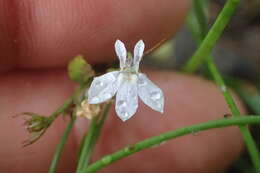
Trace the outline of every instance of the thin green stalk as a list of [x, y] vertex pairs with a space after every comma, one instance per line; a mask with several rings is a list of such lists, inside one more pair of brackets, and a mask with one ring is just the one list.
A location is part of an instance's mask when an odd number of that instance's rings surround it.
[[96, 130], [98, 117], [94, 117], [91, 121], [90, 126], [88, 130], [87, 135], [85, 136], [83, 144], [84, 144], [80, 154], [79, 160], [77, 168], [77, 173], [83, 168], [89, 158], [88, 156], [90, 152], [91, 144], [92, 143], [91, 140], [93, 139], [95, 128]]
[[[233, 115], [233, 116], [237, 117], [241, 116], [241, 114], [232, 96], [228, 90], [223, 79], [213, 61], [213, 59], [209, 54], [205, 54], [207, 58], [207, 63], [209, 71], [213, 77], [214, 80], [221, 89], [222, 92], [224, 96], [225, 100], [229, 107]], [[248, 128], [247, 127], [242, 125], [243, 126], [239, 126], [240, 130], [242, 134], [247, 147], [253, 163], [257, 171], [260, 173], [260, 159], [259, 152], [252, 136]], [[198, 22], [200, 26], [200, 31], [200, 35], [195, 35], [195, 39], [196, 37], [199, 44], [206, 34], [205, 30], [207, 27], [207, 18], [205, 13], [202, 8], [202, 4], [197, 4], [197, 6], [193, 6], [197, 9], [195, 14]], [[204, 20], [204, 22], [199, 22], [199, 20]], [[196, 1], [198, 0], [193, 0]]]
[[70, 97], [62, 104], [64, 105], [62, 105], [54, 112], [50, 115], [50, 124], [61, 114], [65, 112], [66, 112], [67, 109], [73, 104], [73, 100], [72, 97]]
[[[49, 125], [51, 125], [54, 120], [58, 118], [59, 115], [66, 113], [73, 104], [78, 104], [77, 101], [77, 99], [81, 98], [79, 96], [85, 88], [89, 85], [91, 80], [81, 84], [67, 100], [54, 112], [50, 115], [49, 120]], [[74, 111], [70, 121], [67, 126], [61, 139], [60, 142], [57, 147], [52, 161], [49, 169], [49, 173], [55, 173], [63, 150], [66, 143], [69, 135], [76, 120], [76, 116]]]
[[260, 117], [256, 116], [245, 116], [241, 117], [225, 118], [222, 119], [210, 121], [207, 122], [181, 128], [166, 133], [160, 134], [162, 135], [152, 137], [142, 141], [130, 146], [128, 146], [116, 152], [109, 155], [105, 156], [101, 159], [90, 165], [86, 168], [80, 171], [79, 173], [92, 173], [97, 171], [111, 164], [116, 161], [126, 157], [130, 155], [145, 149], [160, 145], [160, 144], [169, 140], [189, 134], [192, 134], [200, 132], [206, 130], [216, 128], [220, 128], [230, 126], [242, 125], [251, 124], [259, 124], [260, 122]]
[[77, 117], [73, 116], [72, 117], [66, 128], [62, 137], [59, 144], [58, 144], [52, 161], [49, 169], [49, 173], [55, 173], [57, 169], [58, 163], [60, 159], [62, 152], [66, 143], [70, 133], [75, 122], [76, 118]]
[[83, 169], [87, 167], [90, 159], [92, 155], [94, 148], [98, 138], [100, 135], [101, 130], [103, 126], [109, 111], [111, 105], [110, 103], [105, 105], [104, 106], [104, 110], [102, 111], [101, 120], [99, 116], [93, 118], [93, 120], [92, 120], [88, 131], [86, 136], [83, 139], [83, 145], [80, 153], [79, 160], [76, 172], [78, 173]]
[[[193, 36], [197, 36], [200, 37], [196, 39], [199, 39], [203, 38], [206, 36], [201, 34], [204, 33], [205, 35], [208, 31], [208, 26], [205, 19], [206, 19], [205, 12], [204, 13], [205, 0], [194, 0], [193, 3], [193, 8], [191, 9], [189, 14], [187, 18], [187, 22], [186, 22], [191, 31]], [[201, 32], [202, 31], [204, 32]]]
[[208, 31], [208, 26], [206, 14], [204, 10], [204, 6], [205, 0], [193, 0], [194, 12], [195, 15], [198, 23], [200, 35], [201, 39], [202, 37], [203, 39]]
[[[32, 135], [32, 137], [27, 140], [26, 139], [23, 143], [23, 147], [27, 146], [32, 144], [41, 138], [45, 133], [49, 127], [59, 116], [63, 114], [67, 114], [70, 110], [71, 107], [78, 104], [75, 99], [78, 98], [79, 98], [79, 94], [81, 94], [84, 89], [90, 84], [91, 80], [90, 80], [85, 83], [84, 83], [74, 92], [72, 96], [71, 96], [67, 99], [65, 101], [61, 106], [57, 108], [57, 110], [47, 117], [39, 115], [35, 113], [27, 112], [21, 114], [24, 115], [31, 116], [31, 119], [35, 116], [39, 118], [41, 118], [41, 116], [44, 120], [45, 121], [40, 123], [42, 123], [40, 128], [40, 130], [38, 129], [35, 131], [34, 129], [30, 129], [30, 128], [28, 125], [27, 130], [31, 133], [33, 132], [37, 134]], [[32, 121], [33, 120], [29, 120], [27, 121]], [[26, 122], [28, 123], [30, 122]], [[31, 130], [28, 130], [29, 129]]]
[[[218, 70], [213, 62], [213, 60], [212, 58], [208, 58], [208, 67], [215, 81], [219, 86], [232, 113], [234, 117], [239, 117], [242, 115], [241, 114], [235, 102], [227, 88]], [[248, 128], [244, 125], [240, 125], [239, 127], [244, 139], [246, 145], [250, 155], [255, 168], [256, 168], [257, 172], [260, 173], [260, 157], [258, 149], [250, 132]]]
[[87, 83], [83, 84], [78, 88], [75, 91], [72, 95], [73, 96], [71, 96], [67, 99], [65, 101], [57, 110], [50, 115], [49, 120], [49, 124], [50, 124], [60, 115], [66, 113], [66, 112], [75, 102], [74, 103], [75, 97], [77, 97], [89, 84], [89, 80]]
[[101, 118], [98, 122], [97, 127], [93, 136], [93, 137], [89, 151], [87, 155], [86, 156], [86, 162], [84, 166], [84, 168], [88, 166], [90, 158], [91, 158], [92, 154], [92, 153], [94, 150], [94, 148], [100, 135], [102, 128], [106, 119], [108, 115], [111, 104], [110, 103], [106, 105], [105, 104], [104, 111]]
[[214, 24], [203, 41], [199, 48], [192, 57], [186, 64], [183, 69], [186, 73], [191, 73], [198, 69], [198, 68], [210, 54], [217, 41], [221, 35], [223, 31], [229, 22], [231, 18], [234, 13], [236, 8], [241, 0], [228, 0], [216, 20]]

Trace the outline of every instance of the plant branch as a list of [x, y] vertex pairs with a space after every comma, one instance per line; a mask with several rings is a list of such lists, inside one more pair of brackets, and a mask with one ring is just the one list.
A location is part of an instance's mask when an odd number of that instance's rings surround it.
[[198, 68], [210, 54], [217, 41], [221, 35], [234, 13], [236, 8], [241, 0], [228, 0], [216, 20], [212, 27], [198, 49], [192, 57], [186, 64], [183, 69], [186, 73], [191, 73], [197, 70]]
[[[58, 163], [60, 159], [62, 152], [67, 141], [70, 133], [76, 120], [76, 118], [75, 111], [73, 111], [70, 122], [68, 124], [66, 128], [62, 137], [61, 138], [60, 142], [57, 147], [52, 161], [49, 169], [49, 173], [55, 173], [57, 169]], [[75, 90], [75, 91], [63, 104], [63, 105], [58, 108], [49, 118], [49, 125], [60, 115], [66, 113], [73, 104], [77, 104], [77, 100], [82, 100], [78, 98], [80, 97], [79, 96], [85, 88], [89, 85], [89, 81], [79, 86], [79, 88]]]
[[79, 88], [76, 89], [72, 95], [73, 96], [71, 96], [66, 100], [65, 101], [55, 112], [50, 115], [49, 120], [49, 124], [50, 124], [60, 115], [67, 112], [70, 107], [74, 104], [75, 104], [75, 100], [77, 100], [74, 98], [78, 97], [81, 92], [89, 85], [90, 81], [89, 81], [84, 84], [80, 85]]
[[[242, 115], [241, 114], [230, 92], [229, 92], [221, 75], [213, 61], [213, 57], [207, 54], [206, 55], [207, 59], [207, 63], [209, 71], [213, 77], [213, 78], [216, 83], [220, 88], [222, 92], [226, 102], [228, 105], [234, 117], [239, 117]], [[260, 173], [260, 161], [259, 152], [252, 136], [249, 130], [249, 129], [244, 125], [239, 126], [239, 127], [242, 134], [247, 147], [252, 160], [257, 171]], [[196, 16], [197, 21], [199, 25], [200, 30], [199, 35], [195, 35], [194, 37], [197, 38], [198, 43], [200, 44], [202, 39], [203, 39], [206, 34], [205, 32], [205, 28], [207, 28], [207, 19], [205, 13], [202, 9], [202, 7], [198, 7], [203, 5], [201, 3], [194, 7], [197, 9], [195, 14]], [[204, 20], [204, 22], [199, 22], [199, 20]], [[194, 32], [193, 32], [193, 33], [197, 34]], [[196, 1], [198, 0], [193, 0]]]
[[205, 0], [195, 0], [191, 1], [193, 2], [194, 9], [194, 13], [196, 17], [199, 28], [199, 32], [200, 38], [204, 38], [208, 31], [208, 25], [207, 18], [206, 14], [204, 10], [204, 6]]
[[49, 173], [55, 173], [57, 169], [58, 163], [59, 161], [63, 150], [68, 138], [74, 124], [76, 119], [75, 115], [74, 114], [71, 118], [71, 119], [66, 128], [62, 137], [61, 138], [60, 142], [57, 147], [52, 161], [51, 164], [50, 168], [49, 169]]
[[70, 97], [66, 100], [65, 101], [55, 112], [51, 114], [49, 118], [50, 118], [49, 121], [50, 124], [60, 115], [68, 110], [68, 109], [73, 103], [73, 98], [72, 96]]
[[[240, 117], [241, 115], [241, 114], [235, 102], [227, 88], [218, 70], [213, 62], [213, 59], [209, 57], [208, 60], [208, 67], [215, 81], [220, 88], [231, 111], [234, 117]], [[244, 125], [240, 125], [239, 127], [242, 134], [248, 150], [255, 167], [258, 173], [260, 173], [260, 159], [259, 152], [252, 136], [248, 128]]]
[[100, 116], [95, 116], [91, 122], [89, 129], [86, 136], [83, 139], [83, 145], [81, 150], [78, 164], [76, 173], [77, 172], [78, 173], [83, 169], [87, 167], [92, 154], [96, 143], [100, 134], [102, 128], [110, 109], [111, 103], [106, 103], [108, 104], [102, 105], [104, 106]]
[[220, 128], [230, 126], [242, 125], [251, 124], [259, 124], [260, 122], [260, 117], [258, 116], [245, 116], [241, 117], [225, 118], [222, 119], [210, 121], [207, 122], [181, 128], [166, 133], [160, 134], [162, 135], [152, 137], [142, 141], [130, 146], [128, 146], [116, 152], [109, 155], [105, 156], [101, 159], [90, 165], [86, 168], [79, 172], [82, 173], [92, 173], [97, 171], [111, 164], [116, 161], [126, 157], [130, 155], [145, 149], [153, 147], [158, 145], [169, 140], [189, 134], [197, 133], [203, 131], [210, 129], [216, 128]]

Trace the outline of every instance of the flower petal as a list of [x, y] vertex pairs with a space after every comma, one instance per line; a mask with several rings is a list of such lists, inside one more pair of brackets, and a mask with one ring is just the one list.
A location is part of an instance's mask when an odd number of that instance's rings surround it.
[[123, 42], [119, 40], [116, 40], [115, 45], [115, 51], [119, 59], [120, 63], [120, 67], [121, 69], [125, 67], [126, 59], [127, 55], [127, 51]]
[[134, 63], [133, 61], [134, 65], [140, 66], [139, 65], [139, 64], [143, 55], [144, 49], [145, 49], [145, 45], [143, 41], [144, 40], [139, 40], [136, 44], [134, 50]]
[[119, 71], [113, 71], [115, 72], [110, 72], [103, 75], [99, 77], [95, 77], [87, 93], [86, 92], [86, 96], [88, 99], [88, 103], [91, 104], [96, 104], [104, 102], [113, 97], [118, 89], [120, 82], [118, 79]]
[[163, 113], [164, 103], [164, 96], [162, 90], [158, 87], [152, 82], [147, 78], [145, 74], [139, 73], [138, 76], [138, 94], [142, 101], [147, 105], [153, 109], [162, 113]]
[[122, 121], [125, 121], [132, 117], [136, 112], [138, 105], [137, 87], [136, 80], [134, 81], [136, 82], [125, 80], [120, 87], [117, 93], [116, 98], [116, 108], [115, 106], [116, 112], [117, 114]]

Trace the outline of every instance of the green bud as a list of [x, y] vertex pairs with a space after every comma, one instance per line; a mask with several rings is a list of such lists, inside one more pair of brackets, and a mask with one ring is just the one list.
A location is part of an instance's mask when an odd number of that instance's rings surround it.
[[35, 142], [45, 133], [47, 129], [50, 125], [51, 121], [50, 122], [50, 117], [45, 116], [41, 115], [31, 112], [26, 112], [19, 114], [24, 117], [25, 120], [24, 125], [25, 125], [27, 130], [30, 134], [30, 137], [22, 143], [24, 147], [30, 145]]
[[68, 72], [70, 79], [78, 83], [83, 83], [87, 81], [90, 78], [94, 76], [94, 72], [91, 67], [86, 61], [83, 57], [82, 55], [79, 55], [77, 56], [71, 60], [68, 66]]

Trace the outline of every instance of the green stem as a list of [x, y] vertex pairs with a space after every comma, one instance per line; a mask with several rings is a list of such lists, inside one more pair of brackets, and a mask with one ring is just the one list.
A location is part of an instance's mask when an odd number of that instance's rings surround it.
[[[208, 68], [215, 81], [220, 88], [224, 96], [225, 100], [229, 107], [233, 115], [233, 116], [237, 117], [241, 116], [241, 114], [232, 96], [228, 90], [223, 79], [220, 74], [216, 66], [213, 61], [213, 58], [207, 54], [206, 53], [207, 61]], [[247, 147], [253, 163], [257, 171], [260, 173], [260, 159], [259, 152], [252, 136], [250, 133], [249, 129], [245, 126], [241, 125], [239, 127], [242, 134]], [[202, 8], [202, 4], [196, 4], [198, 5], [194, 7], [197, 9], [195, 15], [200, 27], [200, 35], [195, 36], [198, 40], [199, 44], [206, 34], [205, 30], [207, 27], [207, 18]], [[204, 20], [204, 22], [199, 22], [199, 20]], [[193, 0], [196, 1], [198, 0]]]
[[214, 24], [203, 41], [199, 48], [192, 57], [187, 63], [184, 67], [183, 70], [188, 73], [191, 73], [197, 70], [198, 68], [210, 54], [217, 41], [221, 35], [223, 31], [229, 22], [231, 18], [234, 13], [236, 8], [241, 0], [228, 0], [225, 5], [221, 12], [217, 18]]
[[189, 126], [182, 128], [177, 129], [166, 133], [160, 134], [162, 135], [152, 137], [145, 140], [124, 148], [112, 154], [105, 156], [100, 160], [97, 161], [81, 171], [79, 172], [82, 173], [90, 173], [95, 172], [99, 170], [116, 161], [126, 157], [130, 155], [145, 149], [156, 146], [162, 143], [175, 138], [189, 134], [192, 134], [200, 132], [206, 130], [216, 128], [221, 128], [223, 127], [239, 125], [254, 124], [260, 123], [260, 117], [256, 116], [244, 116], [242, 117], [237, 117], [215, 120], [206, 122], [195, 125]]
[[[208, 67], [215, 81], [220, 88], [231, 111], [234, 117], [240, 117], [241, 115], [241, 114], [235, 102], [227, 88], [218, 70], [213, 62], [213, 59], [209, 57], [208, 60]], [[240, 125], [239, 127], [244, 139], [246, 145], [250, 155], [253, 163], [258, 173], [260, 173], [260, 159], [259, 152], [252, 136], [250, 133], [249, 129], [244, 125]]]
[[83, 139], [83, 146], [81, 150], [78, 164], [77, 169], [77, 173], [81, 170], [87, 167], [92, 154], [96, 143], [98, 138], [100, 135], [101, 130], [103, 126], [109, 111], [109, 109], [111, 105], [109, 102], [108, 104], [104, 105], [104, 109], [102, 112], [101, 119], [99, 120], [100, 117], [98, 116], [94, 118], [91, 122], [89, 129], [86, 136]]
[[[90, 80], [85, 83], [81, 84], [67, 100], [54, 112], [50, 115], [48, 123], [50, 127], [53, 121], [57, 119], [59, 115], [66, 113], [73, 104], [77, 104], [77, 101], [76, 101], [79, 97], [79, 96], [85, 88], [89, 85], [91, 80]], [[76, 116], [74, 111], [71, 119], [67, 126], [61, 139], [60, 142], [57, 147], [52, 161], [49, 169], [49, 173], [55, 173], [63, 150], [69, 135], [76, 120]]]
[[49, 169], [49, 173], [55, 173], [57, 169], [58, 163], [60, 159], [62, 152], [67, 141], [69, 135], [75, 122], [76, 118], [77, 117], [73, 116], [68, 124], [60, 141], [60, 142], [57, 147], [52, 161], [51, 164], [50, 168]]
[[73, 104], [73, 98], [72, 96], [70, 97], [66, 100], [65, 101], [55, 112], [50, 115], [49, 123], [51, 124], [59, 115], [67, 111], [69, 107]]
[[195, 16], [196, 14], [197, 23], [198, 21], [199, 30], [200, 34], [199, 32], [201, 38], [204, 38], [208, 31], [208, 26], [206, 14], [204, 10], [204, 6], [205, 0], [193, 0], [194, 12]]
[[78, 88], [76, 89], [72, 95], [73, 96], [71, 96], [66, 100], [65, 101], [57, 110], [50, 115], [49, 120], [49, 124], [51, 124], [54, 120], [58, 118], [59, 115], [66, 113], [66, 112], [70, 107], [71, 106], [74, 104], [75, 104], [75, 98], [78, 97], [79, 94], [88, 86], [90, 81], [87, 82], [83, 84]]
[[94, 117], [91, 121], [90, 126], [88, 130], [87, 135], [83, 138], [84, 142], [83, 143], [83, 147], [80, 153], [80, 156], [77, 168], [77, 173], [83, 168], [89, 159], [90, 155], [90, 153], [92, 146], [92, 140], [94, 137], [94, 132], [97, 126], [97, 121], [98, 117]]

